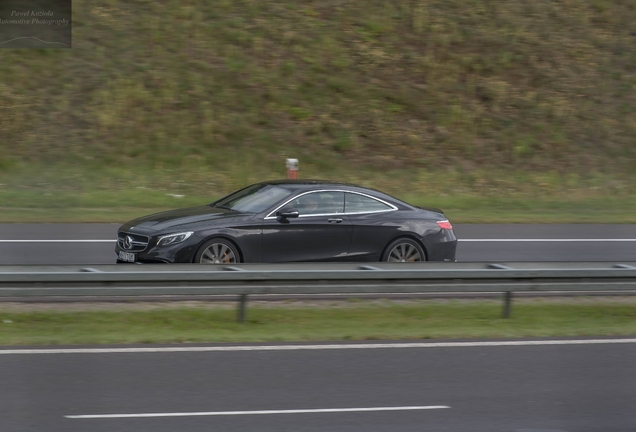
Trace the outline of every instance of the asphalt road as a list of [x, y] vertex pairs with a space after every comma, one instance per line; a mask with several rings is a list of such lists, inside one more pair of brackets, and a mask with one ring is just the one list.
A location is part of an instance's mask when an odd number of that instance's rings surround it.
[[[463, 261], [634, 261], [636, 257], [636, 225], [531, 225], [455, 225], [455, 231], [460, 241], [458, 248], [457, 259]], [[0, 224], [0, 263], [7, 265], [34, 264], [109, 264], [115, 262], [114, 245], [118, 224]]]
[[[0, 354], [0, 430], [13, 432], [134, 431], [172, 432], [221, 431], [322, 431], [371, 432], [375, 431], [502, 432], [634, 432], [636, 426], [636, 339], [628, 343], [522, 346], [480, 346], [228, 351], [222, 352], [185, 352], [14, 354]], [[334, 411], [292, 413], [287, 410], [326, 410]], [[110, 418], [85, 418], [89, 415], [116, 415]], [[146, 417], [121, 417], [141, 414]]]

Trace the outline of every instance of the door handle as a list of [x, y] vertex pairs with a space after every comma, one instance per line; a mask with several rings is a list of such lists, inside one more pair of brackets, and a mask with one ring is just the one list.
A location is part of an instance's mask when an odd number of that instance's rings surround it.
[[328, 222], [333, 223], [341, 223], [342, 221], [342, 219], [338, 218], [330, 218], [329, 217]]

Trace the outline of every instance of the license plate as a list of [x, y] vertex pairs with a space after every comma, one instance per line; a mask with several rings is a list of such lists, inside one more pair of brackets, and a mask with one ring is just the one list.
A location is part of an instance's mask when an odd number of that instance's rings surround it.
[[135, 262], [136, 258], [135, 254], [121, 251], [119, 251], [118, 256], [119, 260], [122, 261], [131, 262]]

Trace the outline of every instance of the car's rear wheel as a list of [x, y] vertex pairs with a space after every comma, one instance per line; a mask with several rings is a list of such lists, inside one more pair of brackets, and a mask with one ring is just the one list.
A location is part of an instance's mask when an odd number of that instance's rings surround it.
[[240, 256], [238, 251], [232, 243], [224, 239], [216, 238], [217, 239], [212, 239], [203, 244], [195, 256], [195, 263], [216, 265], [223, 264], [231, 264], [240, 263]]
[[421, 246], [414, 240], [406, 238], [401, 238], [394, 241], [388, 245], [382, 257], [382, 261], [389, 262], [417, 262], [426, 261], [426, 256]]

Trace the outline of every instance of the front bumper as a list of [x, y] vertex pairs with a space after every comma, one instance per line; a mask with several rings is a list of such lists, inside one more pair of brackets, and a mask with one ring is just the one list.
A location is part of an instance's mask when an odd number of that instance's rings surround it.
[[[142, 251], [130, 251], [122, 249], [117, 243], [115, 247], [115, 253], [118, 258], [120, 251], [135, 254], [135, 263], [193, 263], [199, 240], [193, 236], [186, 241], [173, 245], [156, 247], [156, 238], [151, 238], [146, 248]], [[117, 258], [117, 263], [125, 263]]]

